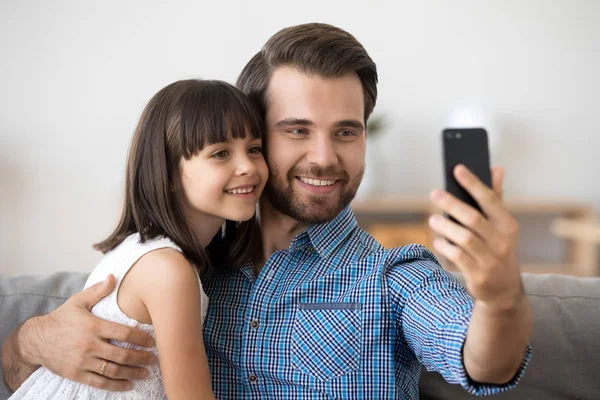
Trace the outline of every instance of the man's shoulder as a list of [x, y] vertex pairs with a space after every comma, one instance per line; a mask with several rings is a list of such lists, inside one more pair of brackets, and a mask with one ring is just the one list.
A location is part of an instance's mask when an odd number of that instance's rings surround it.
[[387, 249], [384, 250], [387, 262], [395, 266], [413, 263], [423, 263], [429, 266], [435, 266], [436, 268], [440, 265], [438, 260], [434, 253], [426, 247], [420, 244], [415, 243]]
[[360, 230], [362, 232], [357, 232], [355, 248], [360, 248], [357, 263], [368, 269], [376, 268], [378, 270], [389, 279], [400, 281], [414, 285], [421, 285], [431, 281], [454, 281], [455, 279], [450, 273], [442, 268], [436, 256], [431, 250], [424, 246], [416, 243], [390, 248], [385, 248], [378, 243], [371, 235], [364, 231]]
[[385, 276], [391, 279], [399, 279], [405, 281], [409, 281], [416, 285], [433, 278], [437, 279], [447, 277], [449, 273], [442, 268], [433, 252], [424, 246], [419, 244], [410, 244], [382, 250], [379, 256], [381, 260], [379, 264], [382, 269]]
[[375, 260], [390, 267], [414, 263], [424, 263], [433, 266], [439, 266], [439, 262], [433, 252], [423, 245], [415, 243], [391, 248], [385, 248], [380, 244], [367, 232], [359, 228], [356, 232], [352, 246], [361, 252], [362, 258]]

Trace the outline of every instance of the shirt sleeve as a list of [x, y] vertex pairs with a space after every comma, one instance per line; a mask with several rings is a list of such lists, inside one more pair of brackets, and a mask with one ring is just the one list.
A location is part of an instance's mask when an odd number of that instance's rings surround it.
[[387, 279], [393, 301], [399, 331], [403, 334], [404, 340], [420, 362], [429, 371], [435, 371], [441, 374], [447, 382], [460, 385], [471, 394], [482, 396], [497, 394], [515, 388], [521, 379], [531, 356], [531, 347], [526, 350], [520, 368], [511, 381], [503, 385], [481, 384], [470, 379], [464, 366], [462, 350], [466, 339], [468, 325], [472, 314], [474, 303], [472, 298], [456, 278], [440, 267], [432, 253], [421, 246], [410, 246], [395, 257], [387, 273]]

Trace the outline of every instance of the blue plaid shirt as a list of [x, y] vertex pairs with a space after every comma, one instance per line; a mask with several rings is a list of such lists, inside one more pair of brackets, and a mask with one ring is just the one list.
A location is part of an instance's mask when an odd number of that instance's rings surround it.
[[271, 256], [259, 275], [255, 278], [251, 261], [235, 272], [221, 272], [204, 280], [204, 287], [210, 299], [210, 306], [205, 323], [204, 338], [213, 379], [213, 389], [218, 399], [418, 399], [418, 380], [424, 368], [440, 372], [448, 382], [460, 384], [471, 393], [479, 395], [499, 393], [515, 386], [525, 370], [530, 354], [526, 354], [520, 370], [509, 384], [501, 386], [479, 385], [469, 380], [462, 361], [462, 349], [474, 301], [458, 281], [440, 267], [433, 254], [423, 247], [416, 245], [386, 250], [358, 226], [351, 208], [347, 208], [329, 223], [312, 226], [295, 237], [288, 249], [277, 251]]

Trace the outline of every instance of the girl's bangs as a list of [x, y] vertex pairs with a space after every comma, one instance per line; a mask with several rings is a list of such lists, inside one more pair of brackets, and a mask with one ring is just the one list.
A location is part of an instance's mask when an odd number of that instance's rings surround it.
[[245, 139], [248, 133], [253, 138], [262, 138], [264, 129], [262, 118], [251, 102], [243, 93], [232, 86], [223, 82], [213, 81], [199, 81], [203, 84], [188, 92], [182, 102], [180, 124], [183, 154], [186, 159], [188, 159], [202, 150], [206, 145], [224, 142], [231, 139]]

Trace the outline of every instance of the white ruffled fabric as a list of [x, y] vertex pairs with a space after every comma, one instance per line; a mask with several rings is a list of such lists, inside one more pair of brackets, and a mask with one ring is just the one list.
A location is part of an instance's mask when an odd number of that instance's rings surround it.
[[[145, 348], [117, 341], [110, 342], [124, 348], [131, 348], [150, 351], [157, 357], [156, 363], [147, 367], [149, 373], [147, 379], [133, 381], [133, 390], [128, 392], [112, 392], [98, 389], [62, 378], [43, 367], [36, 370], [8, 400], [42, 400], [46, 399], [65, 400], [73, 399], [82, 400], [155, 400], [167, 399], [164, 389], [158, 361], [158, 355], [156, 347], [150, 348]], [[172, 241], [166, 238], [158, 238], [141, 244], [139, 234], [133, 234], [115, 249], [106, 254], [86, 282], [86, 288], [105, 279], [111, 273], [115, 276], [117, 283], [114, 290], [92, 308], [92, 313], [101, 318], [137, 328], [155, 337], [154, 327], [149, 324], [143, 324], [125, 315], [117, 305], [117, 293], [123, 278], [135, 262], [148, 252], [162, 248], [171, 248], [181, 251]], [[201, 303], [202, 321], [204, 322], [208, 306], [208, 298], [203, 289], [199, 279], [201, 294]]]

